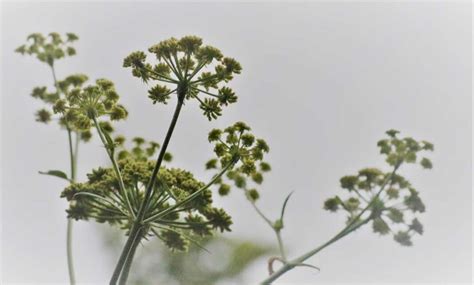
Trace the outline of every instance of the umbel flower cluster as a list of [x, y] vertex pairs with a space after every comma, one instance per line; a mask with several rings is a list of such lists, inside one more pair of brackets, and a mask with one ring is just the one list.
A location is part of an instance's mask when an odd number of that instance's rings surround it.
[[[108, 115], [110, 120], [124, 120], [127, 116], [128, 112], [122, 105], [118, 104], [119, 96], [115, 89], [113, 82], [106, 79], [98, 79], [95, 84], [91, 85], [85, 86], [88, 80], [88, 76], [84, 74], [73, 74], [66, 77], [62, 80], [57, 80], [54, 70], [54, 65], [55, 61], [66, 56], [71, 56], [76, 54], [75, 49], [70, 45], [79, 38], [75, 34], [69, 33], [66, 34], [66, 40], [63, 40], [59, 34], [51, 32], [47, 38], [41, 34], [36, 33], [30, 35], [27, 40], [31, 43], [18, 47], [15, 51], [22, 54], [35, 55], [40, 61], [45, 62], [50, 66], [53, 72], [55, 91], [50, 91], [47, 86], [43, 86], [35, 87], [31, 93], [32, 97], [42, 101], [46, 106], [40, 109], [36, 113], [36, 121], [43, 123], [48, 123], [53, 120], [57, 121], [60, 126], [78, 134], [81, 140], [85, 142], [89, 141], [92, 136], [91, 128], [93, 118], [98, 118], [104, 115]], [[113, 128], [110, 122], [106, 120], [101, 120], [100, 124], [105, 131], [112, 132]]]
[[332, 212], [343, 210], [347, 215], [347, 224], [362, 220], [361, 213], [367, 211], [372, 224], [373, 231], [382, 235], [392, 234], [395, 241], [404, 246], [412, 245], [411, 237], [415, 234], [423, 235], [423, 227], [416, 215], [425, 211], [425, 206], [416, 190], [407, 179], [396, 173], [403, 163], [419, 163], [423, 168], [428, 169], [432, 168], [432, 162], [426, 157], [419, 158], [422, 151], [433, 151], [434, 147], [431, 143], [424, 141], [417, 141], [410, 137], [402, 138], [397, 137], [399, 131], [392, 130], [387, 131], [388, 139], [379, 140], [378, 145], [382, 154], [386, 156], [386, 161], [394, 170], [388, 173], [376, 168], [367, 168], [360, 170], [357, 174], [341, 177], [340, 182], [341, 188], [346, 190], [346, 200], [336, 196], [325, 201], [324, 208]]
[[67, 56], [72, 56], [76, 54], [76, 50], [71, 44], [79, 39], [75, 34], [71, 33], [67, 33], [65, 39], [62, 38], [60, 34], [53, 32], [47, 36], [37, 33], [30, 34], [27, 38], [28, 43], [20, 46], [14, 51], [23, 54], [35, 55], [41, 62], [44, 62], [51, 66], [55, 65], [54, 64], [55, 60], [63, 58]]
[[[113, 168], [97, 168], [87, 175], [88, 179], [86, 182], [73, 184], [66, 188], [61, 195], [71, 201], [68, 216], [77, 220], [84, 220], [93, 219], [101, 223], [106, 222], [130, 231], [133, 220], [133, 215], [137, 213], [144, 197], [144, 191], [153, 171], [155, 161], [151, 159], [160, 146], [157, 142], [147, 142], [142, 138], [137, 137], [133, 139], [134, 147], [129, 150], [125, 149], [123, 137], [119, 136], [114, 139], [119, 151], [117, 152], [118, 164], [125, 189], [125, 194], [121, 193], [118, 179]], [[212, 230], [229, 231], [232, 223], [230, 216], [222, 209], [213, 207], [212, 202], [212, 192], [207, 188], [194, 198], [182, 203], [193, 194], [206, 187], [205, 183], [198, 180], [188, 171], [181, 169], [162, 166], [155, 184], [149, 208], [146, 212], [144, 223], [146, 230], [145, 236], [155, 236], [162, 240], [171, 250], [185, 251], [190, 241], [194, 241], [194, 236], [199, 238], [212, 235]], [[129, 210], [126, 199], [130, 200], [132, 214]], [[168, 153], [166, 160], [170, 161], [172, 156]]]
[[224, 57], [220, 50], [214, 47], [203, 44], [201, 38], [194, 36], [186, 36], [179, 39], [171, 38], [152, 46], [148, 50], [156, 59], [154, 64], [146, 62], [147, 56], [142, 50], [134, 52], [124, 59], [123, 66], [132, 68], [132, 74], [146, 82], [155, 81], [155, 85], [148, 90], [149, 97], [153, 102], [166, 104], [172, 95], [176, 94], [179, 100], [189, 99], [196, 99], [199, 103], [204, 115], [210, 120], [215, 119], [222, 115], [222, 107], [237, 102], [237, 97], [232, 89], [225, 84], [232, 80], [235, 74], [240, 74], [242, 67], [234, 58]]
[[271, 165], [263, 160], [264, 154], [269, 152], [269, 145], [262, 139], [257, 139], [254, 135], [250, 133], [251, 128], [243, 122], [238, 122], [233, 125], [222, 130], [218, 129], [213, 129], [208, 136], [208, 140], [215, 145], [214, 150], [216, 157], [210, 160], [206, 163], [206, 169], [216, 169], [221, 170], [233, 160], [238, 160], [241, 162], [226, 173], [226, 178], [218, 179], [217, 183], [219, 186], [218, 191], [220, 195], [227, 195], [231, 189], [231, 185], [225, 181], [227, 181], [234, 184], [237, 188], [243, 189], [250, 200], [255, 201], [259, 198], [259, 193], [256, 188], [251, 186], [251, 182], [255, 185], [260, 185], [263, 181], [263, 173], [271, 170]]

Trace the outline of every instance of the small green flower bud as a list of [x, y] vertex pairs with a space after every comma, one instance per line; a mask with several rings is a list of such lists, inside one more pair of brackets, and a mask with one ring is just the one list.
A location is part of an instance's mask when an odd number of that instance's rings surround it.
[[247, 197], [253, 202], [257, 201], [258, 200], [260, 196], [257, 190], [255, 189], [251, 189], [247, 191]]
[[412, 244], [411, 240], [410, 235], [406, 232], [399, 231], [398, 233], [394, 235], [394, 240], [401, 244], [403, 246], [412, 246]]
[[218, 190], [218, 193], [222, 196], [226, 196], [230, 192], [230, 188], [232, 188], [227, 184], [221, 184]]
[[128, 112], [127, 111], [122, 105], [117, 105], [113, 107], [110, 114], [110, 119], [113, 120], [120, 120], [124, 119], [128, 116]]
[[336, 212], [338, 210], [340, 203], [340, 199], [336, 198], [331, 198], [327, 199], [324, 203], [324, 209], [332, 212]]
[[41, 109], [36, 112], [36, 121], [38, 122], [47, 123], [51, 121], [51, 113], [47, 110], [45, 109]]
[[420, 162], [421, 166], [426, 169], [431, 169], [433, 166], [430, 160], [426, 158], [423, 158]]
[[213, 169], [217, 168], [217, 164], [218, 160], [216, 159], [212, 159], [208, 161], [205, 166], [207, 170], [208, 169]]
[[80, 136], [81, 140], [85, 141], [83, 142], [88, 142], [92, 137], [92, 133], [88, 130], [86, 131], [84, 131], [80, 132]]
[[393, 138], [397, 137], [396, 136], [399, 132], [399, 131], [392, 129], [390, 130], [389, 130], [385, 133], [388, 135]]
[[387, 215], [390, 219], [391, 220], [395, 223], [402, 223], [404, 222], [404, 218], [403, 213], [399, 210], [395, 208], [390, 208], [389, 210], [389, 214]]
[[222, 130], [217, 129], [213, 129], [212, 131], [211, 129], [211, 133], [210, 131], [208, 137], [209, 142], [213, 142], [219, 140], [222, 132], [220, 131]]
[[172, 154], [168, 152], [165, 152], [163, 159], [163, 160], [167, 162], [171, 162], [173, 158]]
[[390, 229], [386, 222], [383, 219], [379, 217], [373, 220], [372, 226], [373, 230], [375, 233], [379, 233], [381, 235], [385, 235], [389, 233], [390, 231]]
[[409, 227], [409, 229], [414, 231], [419, 234], [422, 235], [424, 230], [423, 229], [423, 225], [419, 222], [420, 221], [416, 218], [412, 220], [412, 224]]
[[241, 138], [242, 142], [245, 147], [251, 147], [253, 144], [255, 140], [255, 138], [252, 134], [248, 133], [246, 133], [241, 136]]
[[260, 165], [260, 169], [262, 172], [266, 172], [271, 171], [271, 165], [269, 163], [265, 162], [261, 162]]
[[65, 112], [67, 107], [66, 104], [67, 104], [65, 100], [59, 99], [61, 100], [57, 100], [53, 107], [54, 114], [55, 113], [63, 113]]

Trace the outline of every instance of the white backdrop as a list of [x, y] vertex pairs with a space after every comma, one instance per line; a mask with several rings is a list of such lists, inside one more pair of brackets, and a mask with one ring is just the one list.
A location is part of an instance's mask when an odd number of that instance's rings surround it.
[[[32, 58], [22, 57], [12, 52], [31, 32], [75, 32], [81, 37], [77, 45], [78, 56], [58, 62], [59, 77], [75, 72], [84, 72], [92, 78], [105, 77], [112, 79], [130, 112], [129, 120], [118, 126], [119, 131], [130, 136], [138, 135], [161, 141], [170, 118], [173, 106], [152, 105], [146, 95], [146, 86], [121, 67], [123, 58], [133, 50], [144, 49], [168, 37], [195, 34], [241, 62], [245, 70], [232, 83], [239, 96], [239, 103], [224, 110], [224, 117], [210, 124], [194, 102], [186, 105], [170, 147], [175, 156], [175, 164], [195, 171], [203, 180], [209, 177], [202, 165], [213, 154], [206, 138], [207, 131], [214, 127], [223, 127], [237, 120], [248, 121], [256, 134], [267, 139], [272, 149], [269, 158], [274, 168], [262, 187], [261, 206], [268, 215], [277, 216], [282, 201], [289, 191], [295, 191], [287, 209], [287, 225], [283, 234], [292, 257], [324, 242], [343, 226], [344, 216], [322, 211], [322, 201], [338, 192], [338, 179], [365, 166], [384, 166], [375, 144], [388, 128], [397, 128], [407, 135], [435, 143], [434, 168], [431, 172], [409, 166], [401, 171], [412, 180], [427, 205], [427, 211], [421, 218], [426, 230], [424, 236], [415, 238], [413, 248], [402, 248], [389, 237], [378, 237], [367, 227], [325, 250], [309, 261], [322, 269], [319, 274], [303, 268], [295, 270], [280, 279], [280, 284], [351, 282], [469, 282], [471, 278], [471, 21], [471, 3], [316, 3], [312, 4], [120, 3], [57, 3], [44, 4], [3, 3], [1, 54], [2, 82], [2, 245], [3, 281], [7, 283], [23, 282], [40, 283], [65, 282], [67, 278], [65, 251], [65, 201], [58, 198], [63, 185], [55, 179], [37, 175], [38, 170], [68, 168], [66, 136], [55, 127], [34, 123], [33, 113], [40, 105], [28, 95], [34, 86], [52, 82], [48, 68]], [[74, 247], [78, 280], [82, 282], [107, 282], [117, 257], [106, 255], [96, 224], [76, 223]], [[233, 236], [274, 242], [272, 232], [255, 214], [239, 191], [234, 191], [232, 195], [218, 201], [234, 216]], [[88, 169], [108, 162], [97, 140], [81, 148], [79, 174], [83, 179]], [[244, 276], [249, 284], [262, 280], [266, 272], [265, 260], [259, 260]]]

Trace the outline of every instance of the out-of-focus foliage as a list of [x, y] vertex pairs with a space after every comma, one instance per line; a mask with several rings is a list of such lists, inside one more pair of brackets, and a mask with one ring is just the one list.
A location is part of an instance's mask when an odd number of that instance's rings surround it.
[[[137, 258], [134, 273], [131, 274], [129, 284], [134, 285], [164, 284], [171, 285], [212, 285], [231, 280], [238, 283], [242, 274], [254, 261], [275, 251], [272, 247], [266, 246], [250, 241], [225, 238], [218, 236], [203, 239], [201, 244], [205, 249], [195, 245], [191, 245], [187, 253], [177, 252], [170, 252], [168, 248], [155, 240], [145, 241], [147, 249], [140, 248], [137, 252]], [[122, 243], [119, 234], [115, 231], [108, 229], [104, 231], [104, 240], [107, 247], [111, 252], [115, 252], [121, 247]]]
[[425, 141], [417, 141], [409, 137], [399, 139], [397, 130], [390, 130], [386, 132], [389, 138], [378, 141], [378, 146], [382, 155], [386, 156], [386, 163], [394, 169], [388, 173], [376, 168], [367, 168], [360, 170], [357, 174], [341, 177], [340, 182], [341, 188], [345, 189], [347, 198], [343, 199], [338, 196], [325, 200], [324, 209], [333, 212], [341, 210], [347, 213], [347, 224], [352, 223], [354, 219], [361, 219], [360, 215], [367, 207], [374, 232], [383, 235], [392, 234], [395, 241], [404, 246], [412, 246], [411, 237], [415, 234], [423, 235], [423, 227], [416, 215], [425, 211], [425, 206], [420, 197], [418, 192], [406, 178], [396, 173], [402, 164], [406, 163], [411, 164], [419, 163], [424, 169], [432, 169], [432, 163], [427, 157], [419, 157], [421, 153], [434, 150], [433, 144]]

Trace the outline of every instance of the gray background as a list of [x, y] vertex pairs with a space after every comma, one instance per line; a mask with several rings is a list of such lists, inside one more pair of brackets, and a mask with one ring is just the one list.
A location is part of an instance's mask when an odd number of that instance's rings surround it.
[[[417, 167], [406, 167], [402, 171], [420, 192], [427, 206], [427, 212], [421, 217], [427, 232], [421, 237], [415, 237], [415, 247], [402, 248], [389, 237], [377, 237], [368, 227], [328, 248], [309, 261], [322, 269], [320, 273], [304, 269], [296, 269], [279, 280], [281, 284], [349, 282], [471, 282], [471, 272], [471, 4], [439, 3], [345, 3], [282, 4], [223, 4], [95, 3], [3, 4], [1, 54], [2, 80], [2, 261], [4, 282], [65, 282], [67, 278], [65, 250], [66, 202], [58, 197], [64, 184], [56, 179], [37, 175], [38, 170], [68, 168], [66, 135], [55, 127], [34, 123], [33, 113], [41, 105], [28, 96], [34, 86], [52, 82], [49, 69], [32, 58], [22, 57], [12, 52], [32, 32], [76, 32], [80, 37], [77, 56], [57, 63], [59, 77], [75, 72], [84, 72], [92, 78], [105, 77], [114, 80], [130, 113], [129, 121], [118, 125], [119, 131], [131, 136], [138, 135], [161, 141], [170, 118], [173, 106], [152, 105], [146, 97], [146, 86], [121, 67], [122, 60], [131, 50], [144, 49], [168, 37], [196, 34], [242, 63], [244, 70], [231, 84], [240, 95], [238, 103], [226, 109], [222, 118], [210, 124], [194, 102], [186, 105], [170, 148], [175, 155], [175, 165], [191, 169], [203, 180], [211, 175], [203, 170], [203, 164], [212, 154], [205, 135], [212, 127], [223, 127], [237, 120], [247, 121], [258, 135], [267, 139], [272, 149], [269, 159], [274, 168], [262, 187], [261, 206], [268, 215], [276, 216], [288, 191], [295, 191], [287, 210], [287, 225], [283, 234], [291, 256], [295, 256], [327, 240], [343, 226], [344, 216], [322, 211], [322, 201], [338, 192], [338, 178], [367, 166], [385, 167], [375, 144], [387, 128], [397, 128], [404, 134], [435, 142], [436, 151], [432, 157], [435, 167], [432, 171], [424, 171]], [[95, 224], [80, 222], [75, 225], [74, 247], [78, 280], [82, 282], [106, 282], [118, 257], [106, 255]], [[274, 242], [272, 232], [255, 214], [237, 190], [231, 196], [218, 201], [235, 217], [232, 236]], [[81, 149], [79, 177], [84, 178], [86, 171], [107, 161], [98, 141], [93, 141]], [[249, 284], [259, 281], [266, 273], [265, 260], [259, 260], [244, 276]]]

